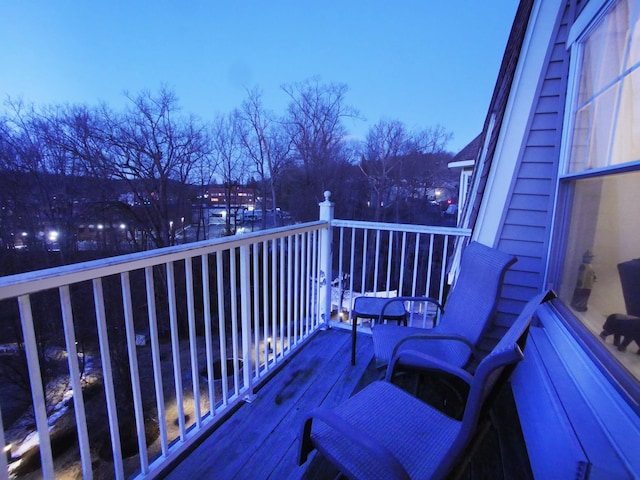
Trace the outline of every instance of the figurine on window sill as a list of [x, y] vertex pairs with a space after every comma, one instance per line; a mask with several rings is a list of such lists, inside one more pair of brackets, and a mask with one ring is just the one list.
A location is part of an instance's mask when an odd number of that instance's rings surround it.
[[591, 263], [593, 256], [592, 251], [588, 250], [583, 254], [583, 261], [579, 267], [578, 276], [571, 304], [574, 309], [580, 312], [584, 312], [588, 310], [587, 304], [590, 296], [593, 285], [596, 280], [596, 276]]

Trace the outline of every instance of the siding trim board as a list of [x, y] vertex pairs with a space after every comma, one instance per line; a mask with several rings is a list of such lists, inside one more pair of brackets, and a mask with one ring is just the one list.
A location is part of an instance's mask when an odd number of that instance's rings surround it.
[[[529, 107], [530, 111], [521, 151], [518, 159], [500, 223], [496, 233], [498, 248], [512, 254], [518, 249], [514, 245], [521, 242], [527, 245], [526, 251], [540, 269], [534, 273], [538, 282], [538, 288], [542, 289], [552, 222], [552, 215], [555, 198], [555, 189], [564, 118], [563, 112], [564, 102], [557, 101], [565, 95], [569, 68], [569, 52], [554, 47], [564, 42], [567, 30], [566, 25], [570, 16], [570, 2], [557, 2], [555, 11], [551, 6], [543, 13], [548, 16], [557, 15], [551, 32], [542, 28], [538, 42], [546, 41], [549, 46], [542, 66], [537, 90]], [[527, 209], [538, 213], [537, 222], [529, 228], [515, 230], [508, 220], [513, 215], [525, 218]], [[522, 285], [517, 277], [514, 281], [516, 299], [524, 304], [528, 299], [529, 289], [519, 291], [518, 286], [531, 286], [523, 277]], [[557, 100], [552, 102], [543, 101], [551, 97]], [[498, 310], [501, 310], [502, 299], [498, 304]], [[530, 171], [536, 171], [535, 177], [531, 176]], [[548, 109], [553, 105], [555, 110]], [[546, 106], [541, 110], [540, 105]], [[531, 281], [530, 275], [526, 280]]]
[[[478, 212], [473, 238], [483, 243], [495, 245], [502, 250], [512, 253], [501, 240], [499, 232], [503, 229], [507, 211], [504, 206], [509, 205], [511, 197], [519, 192], [513, 189], [526, 151], [526, 140], [530, 134], [533, 121], [532, 106], [536, 104], [540, 94], [544, 76], [539, 72], [546, 72], [550, 56], [549, 41], [557, 30], [557, 12], [564, 3], [562, 0], [534, 2], [518, 61], [517, 70], [508, 97], [508, 101], [498, 138], [494, 140], [495, 148], [489, 152], [485, 160], [491, 167], [488, 179], [488, 184]], [[546, 200], [543, 207], [549, 212], [552, 204]], [[519, 300], [524, 304], [528, 299], [521, 295], [515, 300]], [[548, 147], [550, 136], [540, 143]], [[543, 255], [544, 244], [535, 255]], [[502, 211], [502, 216], [495, 214]]]

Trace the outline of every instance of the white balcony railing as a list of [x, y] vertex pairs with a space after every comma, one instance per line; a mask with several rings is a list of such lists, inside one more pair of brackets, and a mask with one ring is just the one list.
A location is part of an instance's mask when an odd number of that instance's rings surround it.
[[[18, 408], [6, 393], [10, 388], [1, 385], [0, 408], [6, 412], [25, 412], [3, 427], [0, 414], [0, 444], [10, 446], [6, 456], [0, 455], [0, 479], [39, 469], [44, 478], [55, 478], [63, 464], [91, 479], [96, 469], [113, 478], [153, 477], [224, 418], [239, 402], [250, 401], [256, 387], [317, 329], [326, 325], [349, 326], [352, 298], [366, 292], [382, 292], [386, 295], [430, 294], [442, 299], [449, 256], [456, 238], [470, 235], [468, 231], [451, 228], [344, 221], [333, 219], [332, 206], [327, 197], [318, 222], [214, 240], [0, 278], [0, 306], [5, 324], [13, 324], [20, 335], [0, 340], [0, 354], [20, 371], [20, 360], [26, 361], [31, 399], [29, 407]], [[71, 406], [75, 423], [72, 435], [57, 424]]]
[[[427, 296], [443, 301], [448, 283], [447, 276], [453, 262], [452, 255], [456, 239], [470, 236], [470, 230], [446, 227], [332, 220], [334, 242], [338, 247], [331, 262], [335, 272], [332, 293], [331, 309], [334, 313], [332, 325], [350, 328], [353, 321], [351, 307], [358, 296], [371, 295], [382, 297], [407, 296]], [[433, 326], [435, 310], [426, 311], [425, 307], [434, 308], [433, 304], [415, 303], [406, 307], [411, 311], [413, 324], [425, 327]], [[357, 326], [360, 330], [371, 331], [368, 327]]]

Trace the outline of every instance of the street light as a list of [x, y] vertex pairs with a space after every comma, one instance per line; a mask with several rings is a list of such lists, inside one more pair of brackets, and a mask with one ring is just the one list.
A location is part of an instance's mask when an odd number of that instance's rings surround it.
[[183, 244], [186, 243], [186, 239], [184, 227], [184, 217], [185, 216], [181, 217], [181, 226], [182, 230]]

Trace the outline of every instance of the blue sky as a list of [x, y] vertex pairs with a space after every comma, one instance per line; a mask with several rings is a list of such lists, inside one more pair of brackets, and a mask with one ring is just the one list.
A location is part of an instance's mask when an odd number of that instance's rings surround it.
[[0, 6], [0, 97], [20, 98], [38, 105], [79, 102], [92, 105], [103, 101], [119, 109], [124, 103], [123, 91], [157, 90], [163, 84], [175, 90], [185, 113], [192, 113], [207, 121], [240, 105], [248, 88], [258, 86], [263, 90], [265, 105], [276, 113], [283, 113], [288, 100], [279, 86], [319, 75], [322, 81], [348, 84], [347, 103], [359, 110], [365, 121], [350, 122], [345, 126], [352, 134], [364, 138], [369, 127], [383, 118], [403, 121], [410, 129], [441, 125], [455, 136], [447, 148], [456, 153], [481, 131], [518, 0], [460, 1], [412, 0], [327, 0], [311, 2], [282, 0], [134, 1], [3, 0]]

